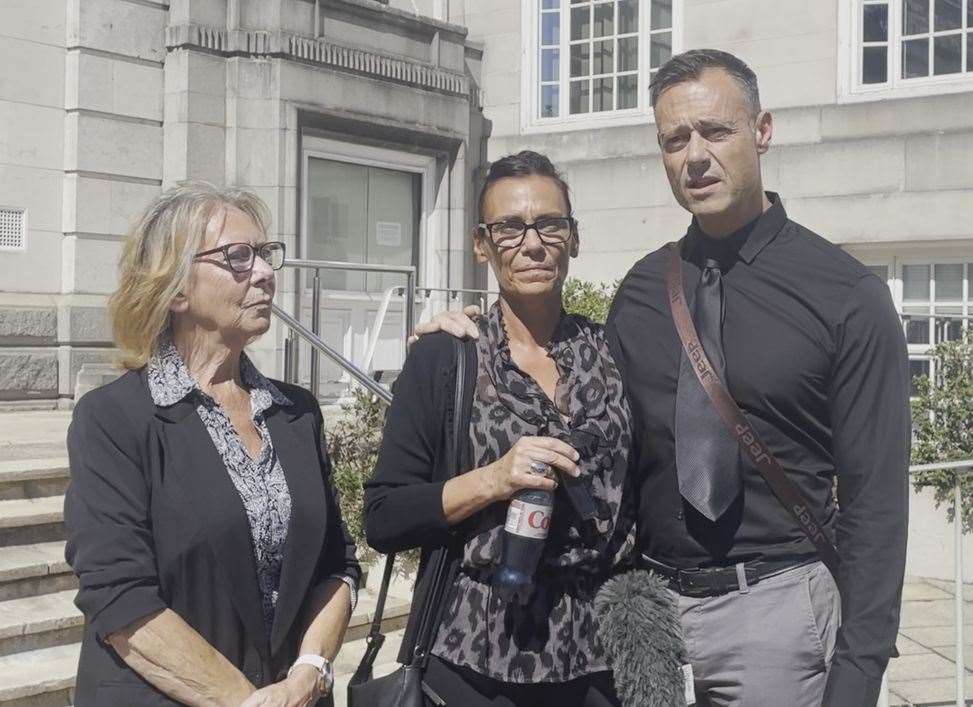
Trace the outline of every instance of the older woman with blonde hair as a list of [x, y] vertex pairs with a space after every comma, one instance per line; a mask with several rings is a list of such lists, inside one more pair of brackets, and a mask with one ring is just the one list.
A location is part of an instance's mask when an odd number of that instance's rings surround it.
[[86, 618], [74, 704], [80, 707], [189, 705], [247, 707], [303, 707], [329, 695], [333, 679], [330, 665], [340, 646], [354, 604], [359, 573], [354, 546], [342, 522], [322, 437], [322, 417], [315, 397], [305, 389], [264, 378], [244, 352], [244, 347], [269, 329], [276, 270], [283, 265], [285, 244], [267, 240], [265, 208], [258, 198], [243, 191], [193, 182], [165, 192], [146, 209], [126, 244], [121, 263], [120, 284], [110, 303], [116, 343], [127, 371], [119, 379], [84, 396], [76, 406], [68, 437], [72, 481], [66, 494], [67, 558], [80, 580], [76, 602]]

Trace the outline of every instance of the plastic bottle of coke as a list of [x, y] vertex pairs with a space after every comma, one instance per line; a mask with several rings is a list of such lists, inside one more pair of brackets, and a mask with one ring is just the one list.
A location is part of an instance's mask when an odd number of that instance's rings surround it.
[[503, 536], [503, 546], [501, 560], [494, 573], [493, 588], [503, 602], [515, 601], [523, 605], [529, 600], [533, 585], [533, 578], [549, 532], [553, 512], [554, 494], [552, 490], [534, 489], [523, 489], [514, 495], [509, 504]]

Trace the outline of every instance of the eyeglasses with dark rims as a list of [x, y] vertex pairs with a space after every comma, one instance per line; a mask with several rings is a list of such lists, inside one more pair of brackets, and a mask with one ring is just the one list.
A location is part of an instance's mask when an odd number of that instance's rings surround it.
[[286, 244], [279, 241], [269, 241], [256, 246], [243, 242], [226, 244], [220, 247], [196, 253], [193, 259], [198, 259], [204, 256], [218, 253], [222, 253], [229, 268], [235, 272], [246, 273], [252, 270], [256, 255], [260, 257], [275, 271], [283, 268], [286, 252]]
[[519, 219], [510, 219], [489, 223], [481, 223], [477, 226], [488, 233], [496, 246], [502, 248], [516, 248], [522, 244], [528, 230], [533, 229], [538, 235], [542, 243], [549, 245], [559, 245], [569, 240], [574, 230], [576, 222], [572, 217], [547, 217], [538, 219], [533, 223], [527, 223]]

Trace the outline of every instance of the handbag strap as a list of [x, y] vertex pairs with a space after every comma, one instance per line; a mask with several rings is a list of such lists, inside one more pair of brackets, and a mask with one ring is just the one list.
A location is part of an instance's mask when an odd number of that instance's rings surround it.
[[[433, 628], [438, 622], [434, 621], [444, 588], [450, 556], [448, 547], [436, 548], [430, 562], [433, 569], [433, 580], [426, 594], [415, 636], [416, 640], [412, 653], [412, 664], [425, 664]], [[350, 682], [355, 685], [371, 678], [372, 667], [385, 639], [381, 626], [394, 567], [395, 554], [391, 553], [386, 556], [382, 580], [370, 629], [366, 639], [366, 650]], [[464, 405], [468, 388], [467, 343], [455, 338], [456, 362], [456, 392], [451, 423], [451, 436], [449, 452], [451, 461], [450, 476], [456, 476], [461, 468], [462, 446], [459, 442], [464, 414]]]
[[[424, 668], [428, 661], [430, 645], [435, 630], [440, 623], [443, 595], [447, 585], [448, 570], [451, 559], [451, 546], [448, 544], [437, 548], [432, 582], [426, 594], [420, 620], [416, 633], [416, 641], [413, 651], [413, 665], [419, 665]], [[451, 462], [449, 478], [459, 475], [462, 466], [462, 454], [463, 446], [461, 442], [463, 414], [467, 388], [467, 344], [464, 340], [453, 339], [456, 355], [456, 372], [455, 393], [449, 453]]]
[[685, 298], [679, 243], [670, 243], [666, 279], [669, 302], [674, 323], [685, 352], [700, 383], [724, 422], [734, 434], [742, 451], [752, 465], [756, 468], [782, 504], [795, 519], [805, 534], [815, 547], [821, 560], [837, 581], [838, 576], [839, 558], [835, 547], [825, 534], [807, 498], [786, 475], [780, 463], [749, 422], [711, 365], [701, 344]]

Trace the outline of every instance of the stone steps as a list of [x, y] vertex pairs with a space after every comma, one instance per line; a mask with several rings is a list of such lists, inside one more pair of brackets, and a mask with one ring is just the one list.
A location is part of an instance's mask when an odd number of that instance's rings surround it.
[[64, 539], [63, 516], [63, 496], [43, 496], [45, 497], [7, 500], [0, 501], [0, 550], [14, 545], [25, 545], [58, 541]]
[[0, 602], [0, 657], [8, 655], [80, 642], [83, 626], [83, 616], [73, 603], [76, 591], [70, 589], [61, 592], [32, 596]]
[[0, 548], [0, 602], [43, 594], [48, 594], [76, 588], [78, 582], [64, 559], [64, 541], [51, 542]]
[[43, 459], [0, 461], [0, 501], [36, 498], [63, 495], [68, 483], [70, 475], [67, 457], [55, 457]]
[[4, 656], [0, 656], [0, 704], [4, 707], [67, 707], [73, 702], [73, 690], [81, 644], [71, 644]]

